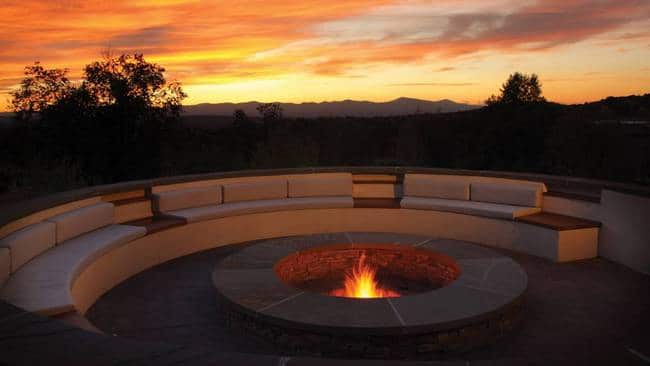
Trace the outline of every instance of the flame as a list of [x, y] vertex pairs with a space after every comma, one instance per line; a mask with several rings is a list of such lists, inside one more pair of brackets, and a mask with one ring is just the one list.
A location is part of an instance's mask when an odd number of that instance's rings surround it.
[[334, 296], [356, 298], [376, 298], [397, 297], [401, 294], [388, 289], [381, 288], [375, 279], [376, 271], [365, 264], [365, 253], [361, 255], [356, 267], [352, 269], [352, 272], [347, 274], [344, 283], [344, 288], [337, 289], [330, 292], [330, 295]]

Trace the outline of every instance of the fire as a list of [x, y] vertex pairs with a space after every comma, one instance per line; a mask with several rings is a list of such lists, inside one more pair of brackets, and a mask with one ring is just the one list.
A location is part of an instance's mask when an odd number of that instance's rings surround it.
[[344, 283], [344, 288], [337, 289], [330, 292], [330, 295], [334, 296], [356, 298], [375, 298], [398, 297], [401, 295], [400, 294], [391, 290], [382, 288], [380, 287], [375, 278], [376, 271], [365, 264], [365, 253], [361, 255], [356, 267], [352, 269], [352, 272], [347, 274]]

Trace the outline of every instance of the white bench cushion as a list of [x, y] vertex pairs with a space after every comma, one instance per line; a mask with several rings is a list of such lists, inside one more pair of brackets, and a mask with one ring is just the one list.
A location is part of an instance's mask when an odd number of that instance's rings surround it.
[[217, 205], [222, 203], [222, 186], [211, 186], [209, 187], [203, 187], [161, 192], [153, 195], [152, 200], [153, 208], [155, 212], [166, 212], [188, 208], [212, 205]]
[[61, 243], [67, 240], [102, 227], [113, 224], [114, 216], [114, 205], [111, 203], [98, 203], [93, 205], [67, 212], [47, 219], [46, 221], [56, 223], [56, 239], [57, 243]]
[[0, 288], [9, 277], [11, 268], [11, 256], [9, 248], [0, 248]]
[[227, 203], [245, 201], [261, 200], [280, 199], [287, 198], [287, 179], [275, 179], [273, 180], [261, 181], [257, 182], [224, 184], [223, 189], [223, 202]]
[[0, 247], [8, 248], [11, 252], [11, 272], [15, 272], [18, 268], [36, 256], [55, 245], [56, 241], [56, 224], [51, 222], [42, 222], [37, 224], [31, 225], [19, 230], [0, 240]]
[[293, 177], [289, 177], [288, 182], [288, 196], [292, 198], [303, 197], [343, 196], [352, 196], [353, 186], [351, 174], [316, 174]]
[[24, 265], [10, 277], [0, 293], [0, 298], [26, 310], [44, 315], [55, 315], [74, 310], [74, 305], [70, 290], [79, 273], [94, 260], [110, 250], [147, 234], [145, 228], [125, 225], [112, 225], [88, 233], [65, 242], [48, 250]]
[[353, 207], [353, 199], [350, 197], [305, 197], [303, 198], [294, 198], [274, 200], [269, 200], [247, 201], [211, 206], [200, 207], [174, 211], [167, 213], [174, 216], [183, 218], [189, 222], [195, 222], [231, 216], [268, 212], [288, 210], [325, 208], [344, 208]]
[[518, 217], [532, 214], [540, 212], [541, 208], [509, 205], [481, 202], [454, 200], [450, 200], [434, 198], [404, 197], [401, 202], [401, 207], [410, 209], [431, 210], [457, 213], [471, 215], [512, 220]]
[[411, 196], [448, 199], [463, 200], [470, 200], [470, 187], [469, 180], [465, 177], [456, 176], [406, 174], [404, 181], [404, 196]]
[[541, 207], [542, 199], [543, 185], [539, 184], [517, 184], [495, 183], [483, 183], [477, 182], [471, 184], [471, 201], [488, 202], [511, 205], [535, 207]]

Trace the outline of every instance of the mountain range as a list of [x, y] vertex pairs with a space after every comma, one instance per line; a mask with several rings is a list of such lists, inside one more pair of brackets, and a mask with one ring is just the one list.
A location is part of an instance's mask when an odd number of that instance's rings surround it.
[[[462, 111], [479, 108], [482, 106], [457, 103], [447, 99], [436, 101], [432, 101], [409, 98], [400, 98], [387, 102], [374, 102], [347, 100], [330, 102], [280, 103], [284, 116], [297, 118], [338, 117], [368, 117], [387, 116], [408, 115], [422, 113], [442, 113]], [[256, 109], [261, 103], [253, 101], [242, 103], [219, 103], [215, 104], [207, 103], [183, 106], [185, 116], [209, 115], [232, 116], [235, 110], [241, 109], [249, 116], [253, 117], [260, 115]]]

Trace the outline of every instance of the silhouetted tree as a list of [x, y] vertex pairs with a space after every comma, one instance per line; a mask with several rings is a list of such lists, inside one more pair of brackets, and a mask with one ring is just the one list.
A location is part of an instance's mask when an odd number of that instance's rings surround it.
[[268, 103], [264, 104], [261, 104], [256, 108], [260, 114], [265, 123], [275, 121], [282, 119], [283, 113], [283, 109], [279, 103]]
[[234, 138], [236, 142], [236, 146], [242, 156], [243, 159], [247, 166], [250, 166], [256, 149], [256, 125], [251, 121], [243, 110], [237, 109], [233, 114], [235, 134]]
[[248, 117], [244, 111], [240, 109], [238, 109], [234, 111], [233, 116], [233, 122], [235, 126], [242, 126], [246, 125], [250, 123], [250, 121]]
[[510, 75], [507, 81], [502, 86], [500, 90], [501, 94], [498, 96], [493, 95], [484, 102], [488, 105], [499, 105], [497, 104], [509, 105], [536, 102], [543, 102], [546, 100], [542, 95], [541, 84], [536, 74], [527, 75], [517, 72]]
[[85, 67], [85, 80], [84, 84], [97, 98], [100, 105], [127, 105], [136, 106], [148, 109], [155, 109], [176, 116], [180, 113], [182, 101], [186, 96], [178, 82], [167, 82], [164, 76], [165, 69], [159, 65], [147, 62], [142, 54], [135, 54], [131, 55], [121, 55], [116, 57], [106, 56], [103, 60], [95, 62]]
[[76, 159], [82, 171], [81, 175], [90, 183], [95, 183], [155, 175], [160, 165], [160, 147], [163, 130], [180, 120], [181, 103], [186, 96], [178, 82], [167, 82], [164, 76], [164, 67], [147, 62], [141, 54], [110, 56], [86, 66], [83, 80], [74, 86], [66, 76], [67, 70], [47, 70], [37, 63], [25, 69], [26, 76], [18, 90], [12, 93], [13, 99], [12, 104], [18, 119], [28, 119], [37, 111], [40, 116], [39, 145], [51, 155], [51, 159]]
[[264, 138], [268, 141], [272, 129], [276, 128], [281, 120], [282, 120], [283, 112], [281, 105], [278, 103], [264, 103], [266, 104], [261, 104], [256, 108], [262, 118], [264, 125]]
[[38, 61], [30, 66], [26, 66], [24, 72], [25, 76], [17, 90], [10, 92], [12, 99], [12, 107], [16, 115], [19, 120], [30, 120], [34, 113], [40, 112], [64, 99], [72, 92], [73, 88], [67, 75], [68, 69], [45, 69]]

